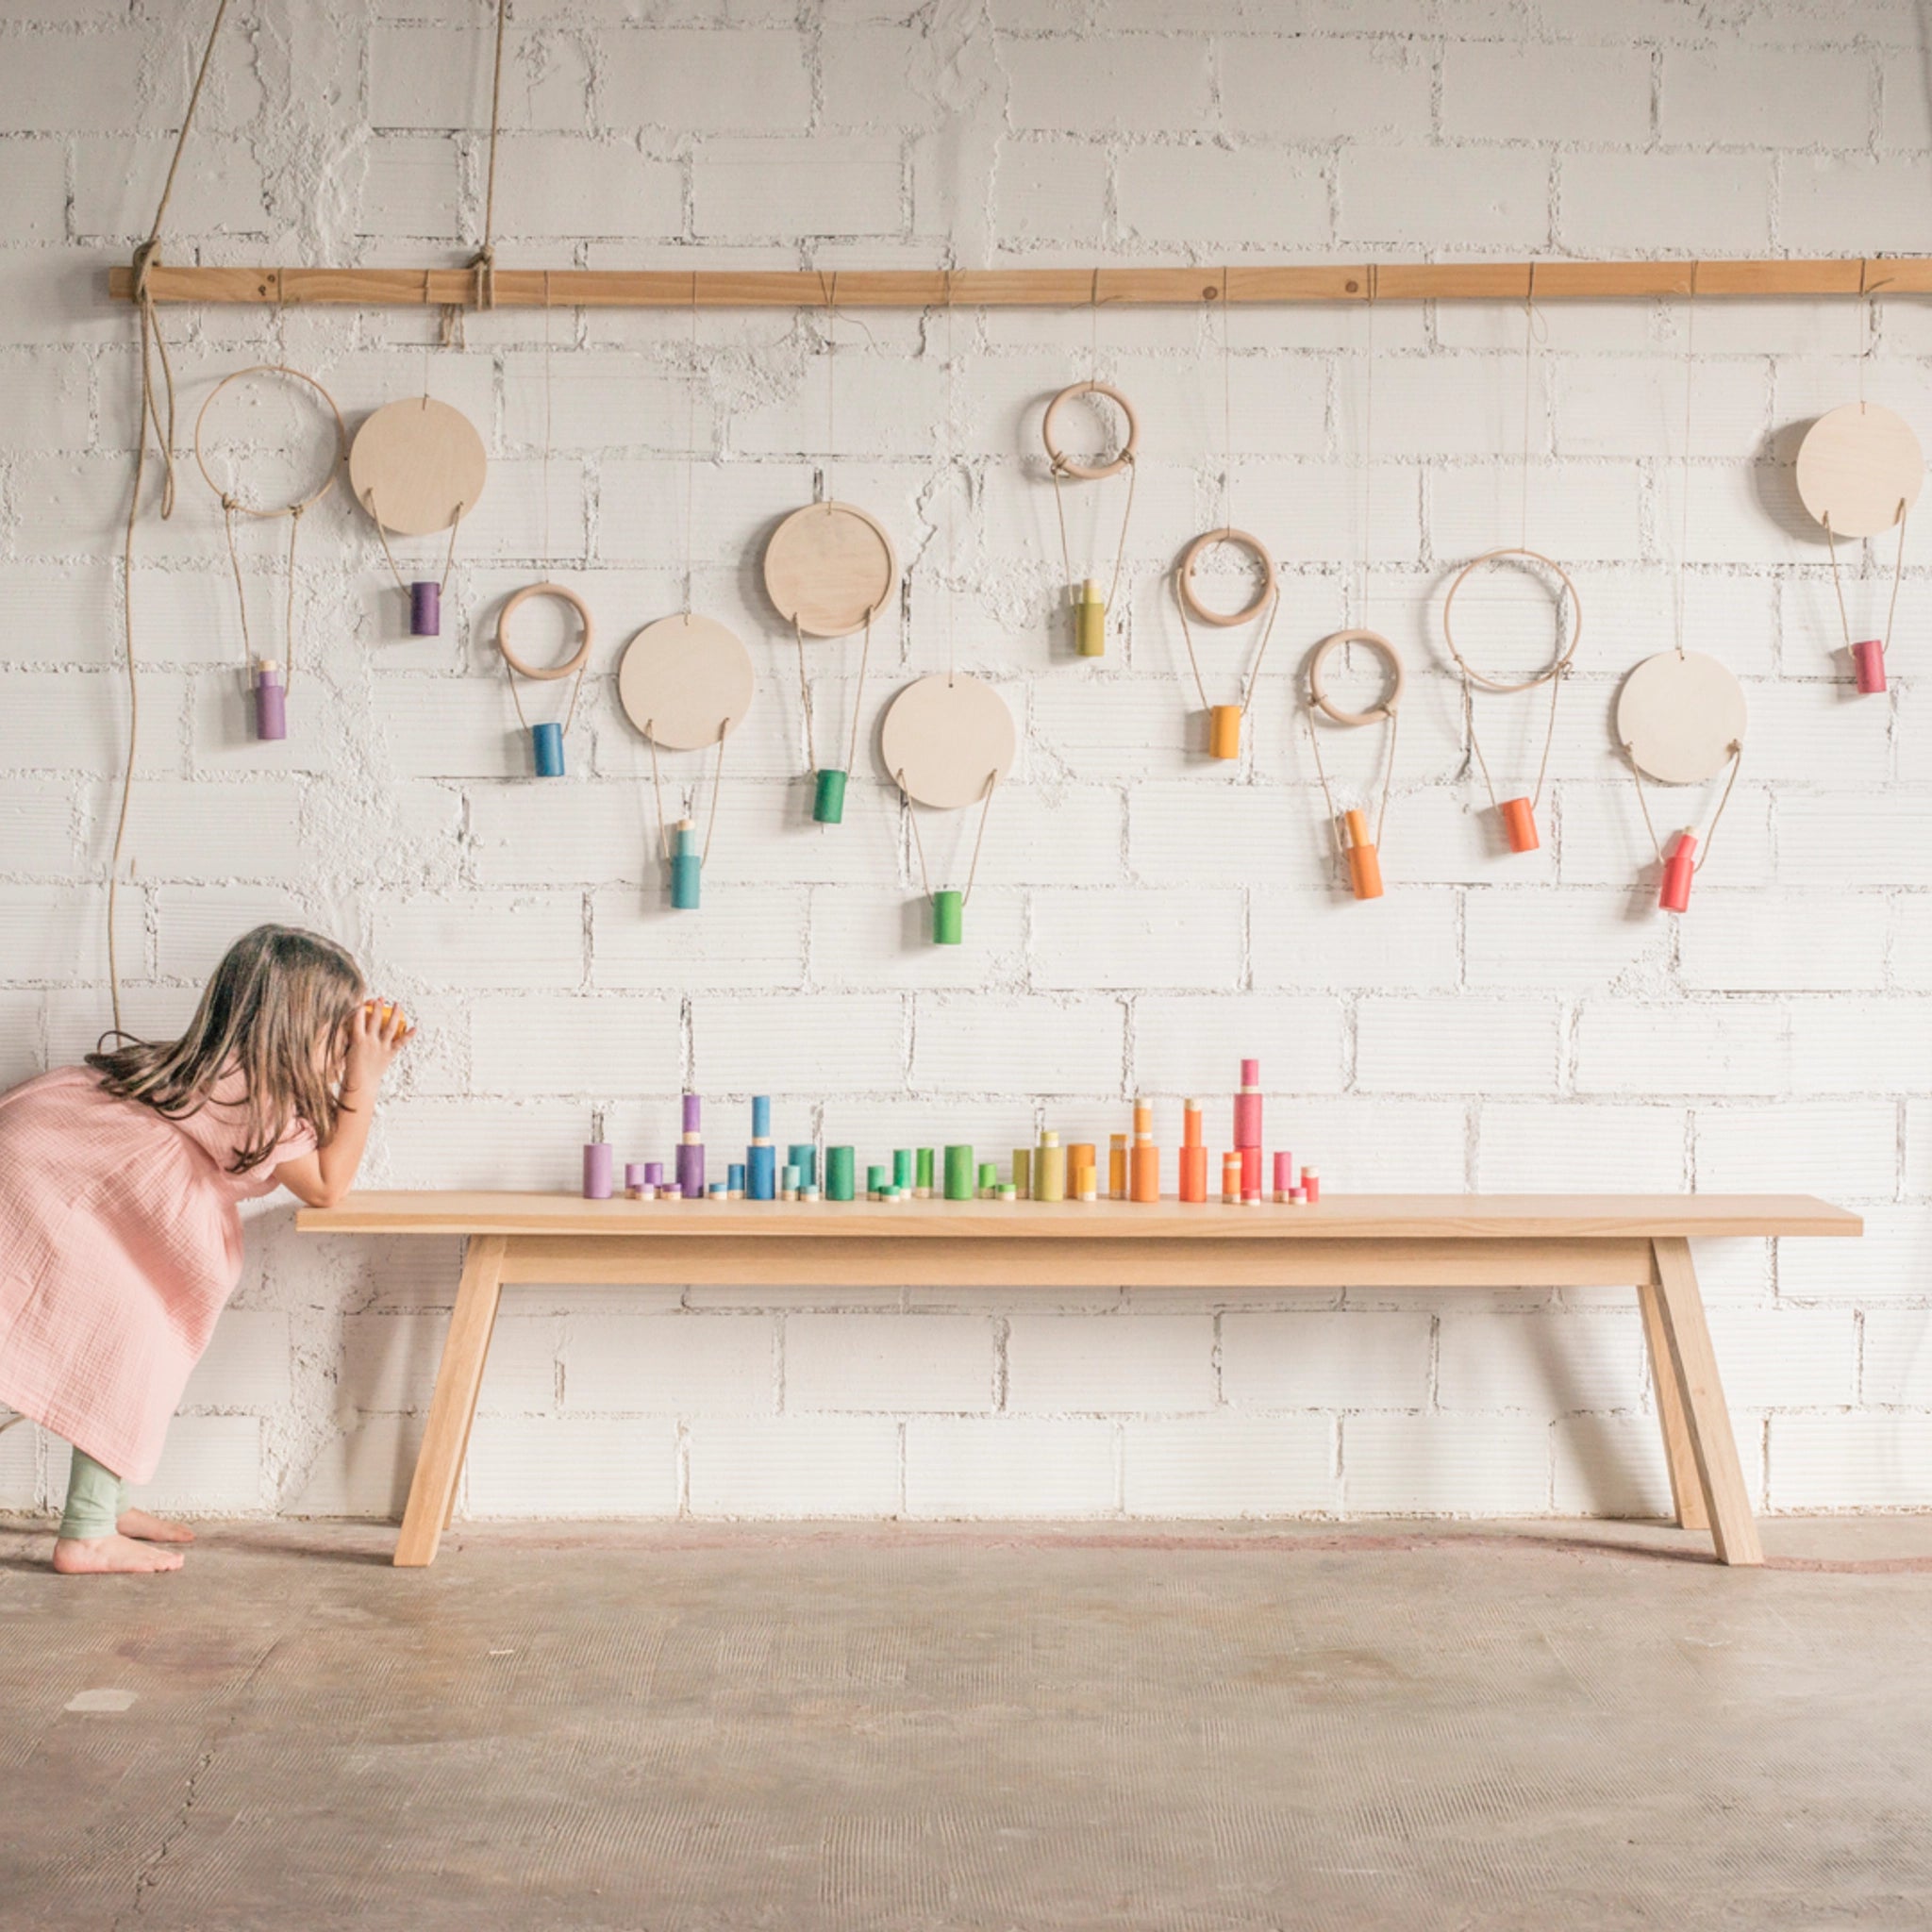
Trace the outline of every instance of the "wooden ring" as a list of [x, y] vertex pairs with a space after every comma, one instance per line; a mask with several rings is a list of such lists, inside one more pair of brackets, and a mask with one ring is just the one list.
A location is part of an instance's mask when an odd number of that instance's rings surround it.
[[[210, 489], [224, 504], [257, 518], [271, 519], [303, 513], [328, 492], [346, 456], [348, 441], [343, 418], [332, 395], [316, 378], [285, 364], [256, 364], [231, 373], [209, 392], [197, 415], [194, 435], [194, 453], [198, 467]], [[333, 415], [338, 432], [337, 457], [323, 483], [308, 496], [285, 506], [259, 508], [240, 500], [218, 485], [208, 468], [203, 443], [204, 423], [209, 408], [226, 386], [249, 376], [266, 374], [284, 375], [308, 385], [320, 395]]]
[[[1491, 692], [1513, 693], [1533, 689], [1560, 675], [1569, 666], [1581, 637], [1582, 624], [1580, 598], [1571, 578], [1558, 563], [1545, 554], [1519, 546], [1504, 546], [1475, 557], [1456, 575], [1445, 600], [1441, 618], [1445, 642], [1461, 672], [1471, 682]], [[1450, 614], [1456, 595], [1466, 578], [1482, 564], [1507, 557], [1524, 557], [1540, 563], [1553, 572], [1571, 599], [1577, 620], [1567, 648], [1538, 675], [1518, 683], [1496, 680], [1474, 669], [1461, 655], [1454, 641]], [[1560, 612], [1561, 591], [1557, 600]]]
[[[1308, 662], [1309, 700], [1334, 722], [1344, 726], [1361, 726], [1393, 715], [1404, 692], [1405, 673], [1393, 646], [1380, 634], [1364, 628], [1351, 628], [1333, 633], [1319, 644]], [[1338, 649], [1352, 642], [1361, 642], [1382, 657], [1390, 668], [1392, 685], [1380, 705], [1360, 712], [1340, 710], [1327, 697], [1322, 684], [1322, 675], [1328, 658]]]
[[[580, 595], [568, 588], [549, 581], [524, 587], [508, 597], [499, 613], [496, 641], [499, 649], [512, 670], [532, 679], [547, 681], [570, 675], [586, 663], [593, 642], [593, 626], [591, 612]], [[508, 640], [508, 625], [511, 615], [525, 601], [536, 596], [550, 596], [573, 607], [582, 625], [582, 637], [578, 650], [567, 662], [552, 667], [538, 667], [525, 663], [512, 651]]]
[[[1259, 540], [1243, 531], [1225, 527], [1203, 533], [1191, 541], [1181, 558], [1176, 574], [1176, 592], [1187, 611], [1200, 622], [1215, 626], [1234, 626], [1256, 617], [1275, 591], [1277, 581], [1274, 561]], [[1229, 613], [1205, 607], [1194, 593], [1191, 578], [1196, 560], [1207, 548], [1222, 542], [1245, 547], [1260, 563], [1264, 579], [1249, 606]]]
[[[1096, 480], [1113, 475], [1134, 461], [1138, 453], [1139, 425], [1137, 414], [1126, 397], [1118, 389], [1094, 379], [1075, 383], [1060, 391], [1048, 405], [1042, 423], [1042, 441], [1055, 472], [1080, 480]], [[1099, 394], [1113, 402], [1122, 410], [1127, 425], [1126, 440], [1115, 458], [1104, 465], [1081, 465], [1069, 460], [1055, 444], [1053, 432], [1056, 414], [1068, 400], [1085, 394]]]

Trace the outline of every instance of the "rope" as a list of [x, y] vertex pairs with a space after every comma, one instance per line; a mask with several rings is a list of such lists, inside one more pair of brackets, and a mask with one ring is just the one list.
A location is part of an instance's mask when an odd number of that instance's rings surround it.
[[[1259, 673], [1282, 600], [1278, 581], [1270, 603], [1267, 616], [1255, 659], [1250, 669], [1240, 702], [1240, 713], [1244, 718], [1255, 695]], [[1176, 591], [1176, 599], [1189, 659], [1204, 710], [1211, 708], [1199, 667], [1188, 615], [1186, 600]]]
[[1679, 547], [1674, 582], [1674, 616], [1675, 648], [1680, 658], [1685, 656], [1684, 630], [1685, 573], [1688, 555], [1689, 491], [1694, 362], [1694, 330], [1696, 282], [1696, 266], [1692, 263], [1690, 298], [1687, 304], [1683, 434], [1680, 461]]
[[[398, 588], [407, 594], [410, 587], [401, 575], [389, 541], [387, 531], [375, 508], [374, 491], [370, 491], [365, 500], [371, 516], [376, 526], [382, 548]], [[446, 591], [453, 567], [454, 547], [458, 525], [467, 506], [459, 501], [456, 507], [452, 521], [444, 569], [439, 586], [439, 594]]]
[[[1552, 751], [1558, 696], [1567, 665], [1558, 665], [1550, 675], [1551, 698], [1545, 741], [1531, 803], [1532, 812], [1540, 804]], [[1471, 744], [1486, 785], [1492, 808], [1501, 808], [1475, 727], [1473, 683], [1465, 675], [1462, 680], [1466, 726]]]
[[[1327, 807], [1328, 822], [1338, 856], [1345, 858], [1346, 848], [1341, 843], [1340, 822], [1341, 817], [1329, 784], [1320, 751], [1320, 737], [1312, 707], [1307, 707], [1306, 716], [1318, 774]], [[1389, 725], [1382, 801], [1376, 819], [1374, 844], [1381, 845], [1391, 790], [1400, 713], [1387, 709], [1383, 714]]]
[[[570, 701], [562, 725], [563, 731], [567, 734], [573, 723], [588, 664], [588, 656], [584, 664], [580, 665], [573, 683]], [[505, 664], [506, 675], [519, 720], [526, 730], [530, 727], [521, 704], [515, 671], [506, 658]]]
[[866, 613], [861, 658], [853, 709], [852, 727], [846, 768], [848, 773], [855, 768], [863, 701], [863, 690], [869, 658], [874, 615], [876, 607], [869, 607]]
[[[1735, 785], [1741, 764], [1741, 742], [1734, 740], [1729, 748], [1731, 755], [1731, 770], [1720, 801], [1701, 841], [1702, 849], [1692, 867], [1693, 874], [1701, 870], [1708, 858], [1716, 831]], [[1626, 741], [1622, 746], [1631, 768], [1644, 821], [1659, 864], [1666, 863], [1666, 858], [1650, 814], [1642, 781], [1642, 774], [1631, 746]]]
[[[701, 868], [708, 864], [722, 783], [723, 753], [731, 720], [727, 717], [720, 723], [711, 791], [711, 802], [704, 844], [700, 856]], [[670, 863], [673, 856], [665, 818], [657, 744], [653, 731], [655, 719], [646, 722], [644, 731], [650, 750], [662, 856], [666, 863]]]
[[475, 280], [475, 302], [479, 308], [492, 308], [495, 305], [493, 229], [494, 192], [500, 116], [500, 99], [508, 0], [497, 0], [490, 134], [486, 177], [486, 203], [482, 243], [472, 261]]
[[[1888, 655], [1902, 575], [1907, 509], [1906, 499], [1901, 498], [1896, 520], [1899, 530], [1899, 543], [1884, 636], [1881, 641], [1881, 656]], [[1829, 510], [1822, 518], [1826, 532], [1832, 576], [1846, 648], [1851, 649], [1853, 641], [1840, 571]]]
[[[1110, 614], [1115, 606], [1137, 486], [1137, 458], [1132, 451], [1122, 453], [1128, 478], [1128, 488], [1114, 566], [1109, 585], [1107, 606]], [[1061, 484], [1064, 458], [1056, 458], [1049, 466], [1055, 488], [1066, 581], [1070, 586], [1075, 581], [1071, 561]]]
[[[996, 769], [991, 772], [983, 789], [982, 811], [970, 861], [968, 880], [961, 895], [962, 908], [969, 902], [974, 886], [991, 805], [999, 775]], [[905, 782], [902, 769], [894, 775], [904, 796], [913, 833], [923, 886], [929, 900], [934, 898], [919, 827], [916, 806]]]
[[[175, 495], [175, 433], [176, 409], [174, 375], [152, 294], [151, 275], [160, 258], [161, 229], [229, 0], [218, 2], [147, 239], [132, 256], [133, 293], [139, 320], [141, 396], [137, 416], [137, 452], [123, 542], [123, 632], [128, 695], [128, 743], [108, 881], [108, 947], [111, 1002], [116, 1031], [121, 1030], [122, 1011], [116, 925], [118, 889], [130, 813], [132, 785], [138, 758], [140, 718], [139, 679], [135, 642], [134, 561], [136, 534], [146, 471], [150, 428], [159, 450], [163, 480], [159, 509], [163, 520], [172, 516]], [[156, 365], [166, 402], [165, 421], [157, 398]]]

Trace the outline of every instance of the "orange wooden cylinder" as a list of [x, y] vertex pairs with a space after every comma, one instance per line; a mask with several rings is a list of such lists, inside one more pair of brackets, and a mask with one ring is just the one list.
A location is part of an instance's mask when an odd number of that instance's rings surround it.
[[1501, 802], [1498, 808], [1511, 852], [1522, 853], [1539, 850], [1540, 841], [1531, 802], [1527, 797], [1517, 797]]
[[1109, 1178], [1108, 1193], [1111, 1200], [1126, 1200], [1128, 1192], [1128, 1152], [1127, 1136], [1117, 1134], [1110, 1137], [1108, 1174]]
[[1237, 1150], [1224, 1154], [1222, 1189], [1224, 1205], [1238, 1205], [1241, 1199], [1241, 1156]]
[[1230, 705], [1211, 707], [1208, 715], [1208, 755], [1215, 759], [1230, 760], [1240, 758], [1241, 712], [1239, 707]]
[[1205, 1203], [1207, 1199], [1208, 1150], [1202, 1144], [1181, 1147], [1178, 1157], [1177, 1191], [1180, 1202], [1194, 1204]]
[[1131, 1151], [1130, 1171], [1130, 1198], [1134, 1203], [1156, 1204], [1159, 1201], [1159, 1149], [1151, 1143], [1135, 1146]]
[[1354, 896], [1358, 900], [1376, 899], [1383, 895], [1383, 884], [1376, 847], [1367, 838], [1365, 815], [1358, 809], [1352, 809], [1344, 814], [1344, 825], [1347, 841], [1347, 856]]

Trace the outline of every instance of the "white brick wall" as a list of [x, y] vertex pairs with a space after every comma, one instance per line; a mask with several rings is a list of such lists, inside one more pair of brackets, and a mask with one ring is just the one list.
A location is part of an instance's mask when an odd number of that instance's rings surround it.
[[[828, 426], [820, 313], [707, 315], [697, 340], [696, 598], [744, 634], [760, 675], [751, 724], [733, 741], [702, 910], [672, 915], [642, 745], [615, 705], [622, 643], [682, 598], [689, 318], [605, 310], [471, 316], [466, 349], [429, 349], [426, 376], [474, 416], [492, 456], [490, 489], [463, 528], [443, 636], [403, 637], [398, 602], [367, 527], [339, 493], [304, 527], [302, 666], [286, 746], [246, 738], [240, 641], [217, 512], [191, 461], [175, 519], [147, 520], [137, 583], [144, 714], [132, 879], [121, 897], [128, 1024], [175, 1027], [234, 931], [291, 916], [338, 933], [423, 1023], [374, 1143], [377, 1184], [567, 1188], [599, 1121], [628, 1156], [665, 1153], [687, 1081], [710, 1094], [714, 1156], [743, 1138], [746, 1095], [778, 1095], [780, 1139], [856, 1140], [863, 1157], [969, 1138], [1001, 1161], [1044, 1120], [1104, 1144], [1137, 1091], [1156, 1096], [1168, 1169], [1184, 1093], [1224, 1096], [1242, 1053], [1259, 1053], [1272, 1140], [1322, 1167], [1331, 1190], [1808, 1189], [1860, 1205], [1862, 1243], [1701, 1244], [1699, 1261], [1753, 1491], [1772, 1508], [1932, 1507], [1932, 526], [1916, 522], [1885, 700], [1852, 697], [1822, 542], [1793, 501], [1790, 464], [1813, 412], [1857, 392], [1860, 319], [1839, 304], [1707, 303], [1696, 315], [1687, 619], [1749, 682], [1747, 767], [1689, 915], [1655, 910], [1655, 867], [1606, 724], [1618, 677], [1672, 633], [1686, 318], [1669, 303], [1547, 304], [1530, 375], [1530, 538], [1572, 566], [1588, 618], [1540, 813], [1543, 849], [1500, 854], [1438, 647], [1449, 570], [1510, 539], [1524, 482], [1520, 305], [1389, 305], [1377, 310], [1368, 614], [1397, 640], [1413, 675], [1383, 862], [1389, 896], [1357, 907], [1342, 892], [1293, 707], [1298, 661], [1326, 629], [1355, 620], [1367, 321], [1343, 308], [1231, 315], [1235, 521], [1264, 535], [1283, 562], [1284, 608], [1238, 765], [1203, 757], [1166, 575], [1178, 542], [1223, 516], [1220, 324], [1181, 308], [838, 322], [837, 409]], [[890, 9], [681, 7], [657, 25], [619, 0], [514, 19], [496, 217], [504, 265], [923, 264], [1932, 249], [1932, 138], [1907, 0], [1869, 0], [1852, 24], [1745, 0], [1718, 27], [1680, 10], [1551, 1], [1528, 40], [1493, 8], [998, 9], [962, 46], [953, 27]], [[1055, 1291], [511, 1290], [486, 1381], [462, 1507], [476, 1513], [925, 1516], [1660, 1510], [1668, 1501], [1641, 1338], [1625, 1297]], [[152, 6], [18, 8], [0, 25], [0, 1084], [72, 1060], [108, 1024], [100, 888], [125, 736], [115, 591], [133, 428], [131, 320], [98, 281], [145, 230], [188, 75]], [[462, 259], [480, 223], [489, 34], [462, 8], [347, 0], [317, 29], [329, 68], [304, 115], [229, 53], [169, 225], [173, 258], [412, 263]], [[341, 1241], [325, 1252], [287, 1228], [288, 1204], [251, 1217], [251, 1262], [194, 1381], [153, 1492], [173, 1507], [390, 1514], [400, 1508], [445, 1325], [454, 1245]], [[1023, 729], [958, 949], [934, 949], [905, 815], [862, 747], [841, 829], [814, 828], [790, 640], [764, 607], [757, 547], [822, 478], [891, 527], [907, 597], [875, 637], [861, 737], [906, 677], [958, 659], [998, 678]], [[1143, 464], [1109, 656], [1076, 667], [1062, 633], [1053, 492], [1036, 453], [1043, 396], [1098, 360], [1143, 408]], [[424, 381], [434, 319], [408, 311], [221, 309], [166, 317], [181, 377], [182, 431], [222, 375], [284, 358], [325, 376], [352, 418]], [[541, 572], [582, 585], [601, 634], [568, 778], [538, 785], [491, 643], [501, 599]], [[1865, 389], [1931, 427], [1932, 314], [1917, 298], [1879, 302]], [[65, 1451], [21, 1428], [0, 1437], [0, 1504], [33, 1508], [58, 1492]], [[1484, 747], [1515, 774], [1534, 767], [1541, 713], [1491, 700]], [[1884, 544], [1846, 550], [1846, 592], [1860, 631], [1883, 618]], [[948, 584], [937, 461], [956, 441], [974, 473]], [[278, 636], [273, 533], [244, 532], [252, 617]], [[857, 646], [814, 658], [836, 739], [856, 702]], [[1075, 547], [1104, 560], [1116, 491], [1070, 492]], [[1379, 747], [1338, 735], [1329, 766], [1352, 801]], [[968, 851], [968, 827], [924, 821], [941, 870]], [[1245, 641], [1197, 640], [1218, 691]]]

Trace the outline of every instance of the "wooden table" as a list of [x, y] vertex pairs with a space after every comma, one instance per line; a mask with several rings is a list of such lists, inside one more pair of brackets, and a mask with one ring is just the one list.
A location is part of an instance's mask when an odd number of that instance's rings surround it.
[[591, 1202], [570, 1196], [500, 1192], [363, 1192], [334, 1208], [300, 1210], [296, 1225], [308, 1232], [465, 1236], [466, 1257], [393, 1562], [402, 1567], [430, 1564], [451, 1516], [502, 1288], [505, 1284], [1186, 1287], [1468, 1288], [1634, 1286], [1655, 1381], [1676, 1522], [1710, 1533], [1721, 1562], [1759, 1564], [1762, 1560], [1690, 1250], [1690, 1239], [1859, 1235], [1860, 1217], [1807, 1196], [1339, 1196], [1312, 1208], [1037, 1203], [763, 1204]]

